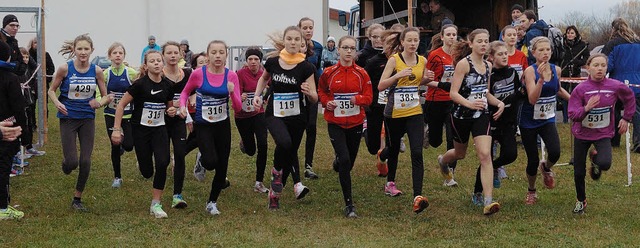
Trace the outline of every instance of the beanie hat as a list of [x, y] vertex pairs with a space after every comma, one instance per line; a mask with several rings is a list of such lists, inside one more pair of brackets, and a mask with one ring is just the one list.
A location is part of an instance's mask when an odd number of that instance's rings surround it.
[[8, 61], [11, 55], [11, 49], [8, 44], [2, 41], [0, 41], [0, 61], [4, 62]]
[[18, 20], [16, 16], [12, 14], [7, 14], [3, 19], [3, 24], [2, 28], [6, 27], [9, 23], [14, 22], [18, 22]]
[[524, 7], [522, 5], [518, 4], [514, 4], [511, 9], [511, 11], [515, 10], [519, 10], [521, 13], [524, 12]]
[[251, 55], [255, 55], [256, 56], [261, 60], [263, 59], [263, 55], [262, 51], [258, 48], [250, 48], [245, 51], [245, 59], [248, 59]]
[[335, 44], [335, 38], [330, 36], [329, 36], [327, 40], [327, 42], [333, 41]]
[[188, 40], [184, 39], [182, 41], [181, 39], [180, 45], [185, 45], [189, 46], [189, 44]]
[[450, 19], [446, 17], [442, 20], [441, 24], [442, 26], [450, 24], [453, 24], [453, 21]]
[[154, 35], [150, 35], [148, 38], [148, 40], [153, 40], [151, 39], [156, 40], [156, 37]]

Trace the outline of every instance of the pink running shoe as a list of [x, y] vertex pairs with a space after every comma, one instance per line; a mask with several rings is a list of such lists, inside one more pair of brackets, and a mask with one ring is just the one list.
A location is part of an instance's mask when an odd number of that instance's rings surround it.
[[387, 182], [384, 189], [386, 195], [393, 197], [398, 196], [402, 194], [402, 192], [397, 189], [395, 183], [396, 182]]
[[547, 172], [543, 169], [546, 168], [546, 161], [540, 161], [539, 170], [541, 171], [543, 178], [544, 184], [546, 188], [551, 189], [555, 188], [555, 184], [554, 173], [551, 171]]

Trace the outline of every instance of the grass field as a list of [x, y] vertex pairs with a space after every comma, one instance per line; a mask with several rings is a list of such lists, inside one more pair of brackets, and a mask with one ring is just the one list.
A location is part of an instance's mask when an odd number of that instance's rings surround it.
[[[556, 166], [557, 189], [547, 190], [538, 182], [539, 203], [525, 207], [526, 177], [524, 172], [526, 157], [521, 146], [518, 150], [519, 156], [516, 162], [508, 166], [509, 179], [503, 180], [501, 188], [494, 191], [494, 197], [504, 206], [500, 212], [490, 217], [483, 216], [481, 208], [472, 205], [470, 200], [477, 161], [471, 148], [466, 160], [459, 161], [456, 177], [460, 187], [444, 188], [435, 157], [444, 151], [443, 147], [424, 150], [425, 172], [424, 192], [430, 201], [431, 206], [420, 215], [411, 213], [410, 157], [408, 153], [401, 153], [396, 183], [406, 194], [395, 198], [386, 197], [382, 190], [385, 180], [376, 176], [375, 157], [368, 154], [363, 141], [352, 175], [354, 200], [360, 219], [345, 219], [342, 212], [343, 203], [337, 174], [331, 168], [333, 152], [327, 134], [325, 122], [320, 115], [314, 168], [320, 176], [319, 180], [303, 180], [312, 192], [305, 198], [296, 202], [291, 186], [285, 188], [279, 211], [268, 211], [266, 194], [254, 193], [252, 189], [255, 171], [254, 158], [241, 154], [238, 148], [239, 137], [236, 128], [232, 126], [233, 139], [229, 176], [232, 186], [222, 192], [218, 202], [221, 215], [212, 217], [204, 210], [213, 173], [208, 173], [206, 182], [198, 182], [191, 176], [195, 153], [188, 154], [184, 196], [190, 207], [182, 210], [169, 209], [174, 179], [169, 175], [162, 203], [170, 218], [158, 220], [149, 215], [152, 181], [141, 178], [133, 152], [123, 155], [123, 188], [111, 189], [113, 173], [109, 156], [109, 143], [101, 113], [96, 119], [96, 139], [91, 174], [83, 198], [91, 213], [76, 213], [69, 208], [78, 171], [66, 177], [59, 168], [62, 158], [57, 119], [53, 113], [49, 119], [48, 141], [45, 156], [31, 159], [25, 175], [11, 178], [12, 203], [26, 213], [22, 221], [2, 221], [0, 231], [0, 247], [119, 247], [123, 246], [176, 247], [413, 247], [427, 245], [442, 247], [627, 247], [640, 245], [639, 182], [626, 188], [626, 163], [624, 149], [614, 148], [612, 169], [604, 174], [600, 181], [587, 180], [588, 207], [586, 214], [579, 216], [572, 213], [575, 201], [572, 166]], [[568, 162], [570, 155], [569, 130], [568, 124], [558, 124], [561, 132], [562, 154], [560, 162]], [[273, 143], [270, 137], [268, 169], [272, 167]], [[638, 154], [631, 156], [636, 165], [640, 165]]]

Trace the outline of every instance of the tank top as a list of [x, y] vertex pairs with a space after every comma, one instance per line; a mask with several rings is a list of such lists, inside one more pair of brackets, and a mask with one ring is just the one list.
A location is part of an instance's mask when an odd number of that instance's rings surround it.
[[230, 69], [225, 68], [223, 83], [218, 87], [211, 86], [207, 78], [207, 71], [206, 66], [202, 66], [203, 82], [201, 86], [196, 91], [196, 107], [195, 122], [200, 124], [213, 123], [225, 120], [228, 116], [229, 108], [228, 109], [229, 92], [227, 86], [227, 76]]
[[399, 118], [422, 114], [422, 108], [420, 104], [419, 87], [422, 80], [424, 70], [426, 67], [426, 59], [422, 56], [416, 55], [417, 59], [416, 65], [408, 66], [405, 62], [400, 52], [393, 55], [396, 62], [395, 72], [399, 72], [407, 68], [412, 68], [412, 75], [398, 79], [397, 83], [389, 88], [387, 99], [387, 103], [384, 110], [384, 116], [390, 118]]
[[95, 111], [89, 104], [90, 101], [95, 98], [95, 93], [97, 88], [96, 77], [96, 72], [95, 65], [91, 64], [87, 72], [83, 73], [78, 72], [74, 66], [73, 59], [72, 61], [67, 62], [68, 68], [67, 76], [63, 79], [60, 89], [60, 93], [58, 100], [67, 108], [68, 115], [64, 115], [58, 111], [57, 116], [59, 118], [74, 119], [95, 119]]
[[[470, 101], [483, 100], [487, 103], [487, 99], [489, 76], [489, 67], [487, 62], [483, 60], [486, 70], [484, 74], [480, 74], [476, 69], [472, 62], [471, 57], [467, 55], [466, 59], [469, 64], [469, 72], [465, 76], [458, 92], [461, 96]], [[481, 110], [473, 110], [454, 102], [452, 114], [454, 118], [461, 119], [474, 119], [478, 118], [483, 114], [488, 114], [488, 108]]]
[[[115, 115], [115, 111], [118, 104], [131, 84], [128, 75], [127, 68], [124, 68], [123, 73], [119, 76], [115, 75], [112, 70], [109, 70], [109, 79], [107, 83], [107, 90], [108, 94], [114, 94], [114, 100], [112, 101], [105, 107], [104, 112], [106, 114]], [[124, 115], [130, 115], [132, 112], [132, 104], [128, 104], [124, 109]]]
[[[555, 123], [556, 97], [557, 93], [559, 90], [559, 81], [554, 64], [550, 64], [553, 76], [551, 80], [543, 84], [540, 96], [534, 105], [530, 104], [529, 101], [524, 101], [521, 108], [520, 126], [524, 128], [536, 128], [544, 125], [548, 123]], [[535, 75], [535, 82], [537, 82], [540, 76], [537, 72], [538, 66], [537, 64], [532, 64]]]

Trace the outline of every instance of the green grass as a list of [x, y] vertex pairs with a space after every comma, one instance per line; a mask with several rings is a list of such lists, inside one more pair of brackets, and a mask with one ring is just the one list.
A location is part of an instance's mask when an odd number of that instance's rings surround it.
[[[506, 168], [510, 178], [503, 181], [501, 188], [494, 191], [494, 197], [504, 206], [500, 212], [490, 217], [483, 216], [481, 208], [471, 205], [470, 198], [477, 161], [471, 148], [466, 160], [459, 161], [456, 173], [458, 188], [444, 188], [437, 168], [436, 155], [444, 152], [444, 147], [424, 151], [425, 171], [424, 192], [430, 201], [430, 207], [418, 216], [411, 212], [411, 180], [409, 153], [400, 154], [397, 184], [406, 194], [395, 198], [385, 197], [382, 190], [385, 180], [376, 176], [375, 157], [368, 154], [363, 141], [352, 175], [354, 199], [360, 219], [344, 219], [342, 212], [343, 202], [337, 174], [331, 170], [333, 151], [328, 139], [325, 121], [319, 115], [315, 167], [320, 176], [319, 180], [303, 180], [312, 191], [304, 200], [295, 201], [291, 185], [285, 188], [279, 211], [268, 211], [266, 194], [254, 193], [252, 189], [255, 171], [254, 159], [239, 152], [238, 145], [239, 137], [236, 128], [232, 127], [233, 140], [229, 176], [232, 186], [222, 192], [218, 202], [221, 215], [213, 217], [204, 211], [213, 173], [208, 172], [206, 182], [197, 182], [192, 175], [194, 152], [187, 157], [187, 174], [183, 193], [190, 207], [183, 210], [169, 209], [174, 179], [169, 175], [163, 202], [170, 219], [156, 220], [147, 212], [150, 203], [152, 182], [141, 178], [133, 152], [123, 155], [123, 187], [115, 190], [110, 187], [113, 175], [109, 154], [109, 145], [101, 113], [96, 120], [96, 136], [91, 175], [82, 200], [91, 209], [91, 213], [75, 213], [69, 207], [78, 171], [66, 176], [61, 172], [60, 165], [62, 158], [57, 120], [53, 113], [50, 117], [46, 156], [31, 159], [25, 175], [11, 178], [12, 203], [26, 213], [22, 221], [3, 221], [0, 230], [0, 245], [8, 247], [110, 247], [119, 246], [188, 247], [405, 247], [430, 244], [440, 247], [478, 246], [483, 247], [571, 247], [638, 246], [640, 239], [637, 234], [640, 229], [638, 186], [626, 187], [626, 162], [623, 148], [615, 148], [613, 166], [597, 183], [587, 178], [587, 194], [589, 202], [586, 215], [578, 216], [571, 213], [576, 199], [571, 166], [556, 166], [557, 189], [547, 190], [538, 181], [539, 201], [535, 206], [525, 206], [526, 180], [524, 169], [526, 157], [520, 146], [518, 160]], [[560, 162], [567, 162], [570, 156], [569, 125], [559, 124], [563, 148]], [[270, 137], [268, 169], [272, 167], [273, 143]], [[638, 154], [632, 157], [638, 165]], [[300, 149], [300, 159], [304, 149]]]

